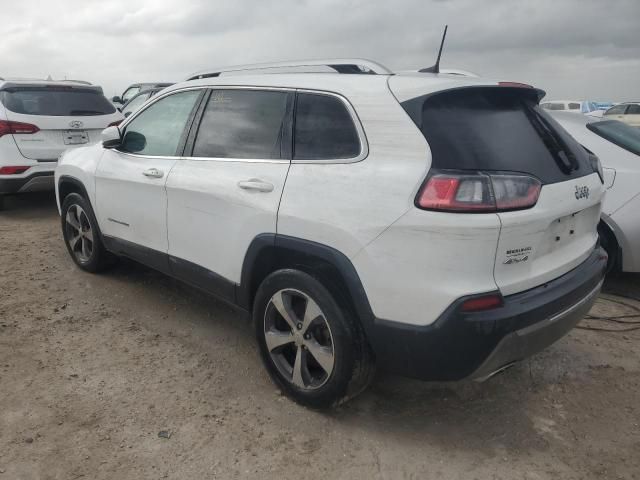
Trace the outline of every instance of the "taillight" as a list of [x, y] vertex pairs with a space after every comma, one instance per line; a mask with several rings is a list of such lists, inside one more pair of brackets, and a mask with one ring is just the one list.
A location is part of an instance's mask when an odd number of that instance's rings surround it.
[[541, 182], [533, 177], [521, 174], [491, 173], [478, 172], [470, 173], [451, 171], [438, 171], [431, 174], [419, 192], [416, 198], [416, 206], [423, 209], [429, 210], [466, 213], [484, 213], [515, 210], [530, 208], [536, 204], [541, 188]]
[[0, 175], [10, 175], [19, 174], [23, 173], [31, 167], [28, 166], [2, 166], [4, 167], [0, 167]]
[[503, 297], [499, 294], [490, 294], [481, 296], [477, 297], [474, 297], [464, 301], [461, 306], [461, 310], [465, 312], [472, 312], [488, 310], [501, 307], [503, 306]]
[[39, 128], [35, 125], [21, 122], [8, 121], [0, 120], [0, 137], [4, 135], [11, 134], [32, 134], [38, 132]]

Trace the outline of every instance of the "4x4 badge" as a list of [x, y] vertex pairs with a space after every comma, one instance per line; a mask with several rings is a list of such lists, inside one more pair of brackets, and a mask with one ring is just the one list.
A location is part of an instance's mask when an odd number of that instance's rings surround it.
[[588, 198], [590, 193], [588, 186], [584, 186], [578, 187], [580, 186], [575, 186], [575, 196], [578, 200], [582, 198]]

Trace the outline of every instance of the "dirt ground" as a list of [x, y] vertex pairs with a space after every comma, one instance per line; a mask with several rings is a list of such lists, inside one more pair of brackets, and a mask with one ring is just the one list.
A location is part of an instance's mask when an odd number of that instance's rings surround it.
[[[485, 383], [429, 384], [380, 374], [366, 393], [334, 412], [320, 413], [297, 406], [279, 393], [262, 368], [249, 325], [241, 314], [190, 288], [132, 262], [123, 262], [104, 275], [85, 274], [74, 266], [61, 240], [58, 215], [51, 194], [9, 199], [6, 212], [0, 212], [0, 479], [211, 479], [215, 478], [306, 479], [634, 479], [640, 478], [640, 330], [614, 333], [577, 329], [543, 353]], [[625, 275], [610, 280], [592, 315], [633, 315], [640, 302], [614, 295], [623, 294], [640, 300], [640, 275]], [[582, 325], [617, 329], [623, 325], [588, 319]]]

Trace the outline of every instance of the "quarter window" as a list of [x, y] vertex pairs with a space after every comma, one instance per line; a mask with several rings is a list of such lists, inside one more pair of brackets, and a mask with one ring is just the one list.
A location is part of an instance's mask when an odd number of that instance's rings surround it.
[[151, 105], [134, 118], [126, 127], [125, 133], [120, 149], [126, 152], [152, 156], [176, 156], [179, 143], [190, 115], [200, 93], [197, 89], [173, 94], [163, 98]]
[[282, 139], [284, 122], [287, 109], [288, 92], [233, 89], [212, 91], [201, 121], [195, 141], [192, 156], [196, 157], [262, 159], [281, 158], [280, 148]]
[[343, 159], [356, 158], [360, 153], [361, 148], [358, 134], [352, 118], [344, 103], [336, 97], [322, 94], [299, 93], [297, 97], [295, 118], [294, 147], [294, 159], [305, 160]]

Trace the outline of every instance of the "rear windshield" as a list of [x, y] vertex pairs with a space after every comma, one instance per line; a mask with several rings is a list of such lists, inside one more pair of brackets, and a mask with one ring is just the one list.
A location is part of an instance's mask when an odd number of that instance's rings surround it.
[[80, 89], [69, 87], [21, 87], [11, 88], [0, 92], [0, 99], [5, 107], [12, 112], [20, 114], [50, 116], [86, 116], [112, 114], [116, 111], [114, 106], [100, 92], [89, 89]]
[[640, 129], [618, 121], [610, 120], [596, 122], [587, 124], [587, 128], [603, 138], [635, 154], [640, 156]]
[[446, 169], [501, 171], [523, 172], [536, 176], [545, 184], [561, 182], [593, 173], [587, 154], [569, 134], [537, 104], [536, 91], [519, 88], [497, 87], [476, 87], [451, 90], [408, 100], [401, 104], [420, 129], [428, 142], [432, 152], [433, 168]]

